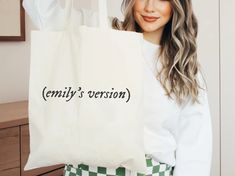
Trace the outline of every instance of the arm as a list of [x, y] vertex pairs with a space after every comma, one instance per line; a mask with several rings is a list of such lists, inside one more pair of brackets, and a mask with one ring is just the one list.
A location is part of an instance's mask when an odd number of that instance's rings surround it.
[[[207, 92], [199, 88], [199, 100], [201, 104], [196, 103], [192, 105], [190, 100], [182, 107], [178, 127], [177, 139], [176, 159], [176, 163], [174, 171], [173, 176], [210, 176], [211, 163], [212, 157], [212, 130], [211, 117], [208, 100]], [[200, 71], [198, 75], [199, 83], [203, 83], [202, 77]], [[205, 83], [201, 84], [205, 89]]]
[[23, 4], [22, 4], [26, 12], [30, 17], [35, 26], [40, 29], [62, 29], [64, 24], [63, 19], [64, 19], [64, 15], [63, 10], [60, 5], [59, 0], [23, 0]]
[[[59, 0], [23, 0], [23, 6], [25, 10], [30, 17], [36, 27], [40, 29], [51, 30], [63, 30], [66, 24], [65, 17], [65, 12], [63, 8], [61, 6]], [[84, 24], [88, 26], [96, 26], [97, 24], [97, 12], [93, 10], [90, 10], [81, 8], [76, 10], [75, 14], [74, 25], [80, 25]], [[109, 23], [111, 27], [111, 22], [113, 18], [114, 17], [109, 17]]]

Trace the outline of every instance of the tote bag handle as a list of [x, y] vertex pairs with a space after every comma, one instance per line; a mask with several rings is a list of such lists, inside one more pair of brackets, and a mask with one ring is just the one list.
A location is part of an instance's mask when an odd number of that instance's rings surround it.
[[[107, 0], [97, 0], [98, 2], [98, 23], [100, 28], [108, 28], [109, 26], [108, 17], [108, 13]], [[74, 0], [65, 0], [65, 17], [66, 15], [65, 22], [65, 28], [69, 28], [68, 27], [73, 24], [71, 24], [73, 15], [74, 7]]]

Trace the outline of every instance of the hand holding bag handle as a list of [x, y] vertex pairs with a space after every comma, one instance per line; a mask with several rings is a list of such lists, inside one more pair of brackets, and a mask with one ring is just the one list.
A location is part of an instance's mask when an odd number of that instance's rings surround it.
[[[98, 17], [99, 27], [102, 28], [109, 28], [108, 15], [107, 0], [98, 0]], [[68, 29], [72, 24], [73, 15], [74, 11], [74, 0], [65, 0], [65, 29]]]

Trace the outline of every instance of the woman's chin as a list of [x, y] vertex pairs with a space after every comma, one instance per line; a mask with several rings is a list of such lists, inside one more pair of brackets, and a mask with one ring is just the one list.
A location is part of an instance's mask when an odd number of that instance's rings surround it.
[[157, 28], [150, 28], [152, 27], [147, 28], [146, 26], [143, 28], [142, 28], [144, 32], [153, 32], [157, 30]]

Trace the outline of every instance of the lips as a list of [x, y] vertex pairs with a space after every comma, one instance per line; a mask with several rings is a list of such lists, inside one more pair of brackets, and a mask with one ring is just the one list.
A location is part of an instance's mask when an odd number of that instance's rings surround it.
[[154, 22], [160, 17], [147, 16], [142, 16], [145, 21], [148, 22]]

